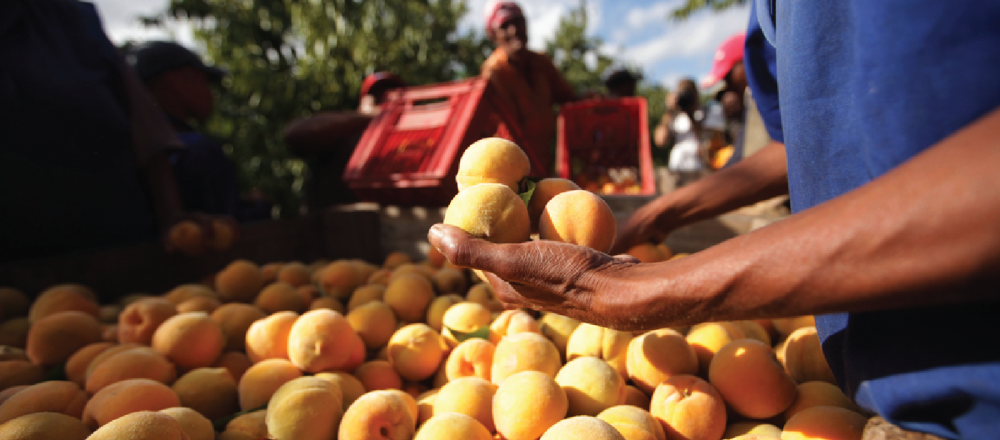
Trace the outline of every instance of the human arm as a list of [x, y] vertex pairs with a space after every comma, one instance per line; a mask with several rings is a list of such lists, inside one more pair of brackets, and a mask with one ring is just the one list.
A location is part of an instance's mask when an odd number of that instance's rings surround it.
[[284, 135], [285, 140], [290, 149], [299, 154], [320, 153], [328, 150], [339, 141], [356, 136], [364, 132], [374, 116], [355, 112], [319, 112], [308, 118], [300, 119], [292, 122], [285, 128]]
[[496, 245], [472, 237], [453, 227], [437, 225], [428, 233], [432, 244], [455, 265], [486, 270], [498, 296], [509, 307], [521, 306], [559, 313], [595, 324], [623, 330], [642, 330], [708, 321], [782, 317], [837, 312], [854, 312], [997, 300], [1000, 289], [1000, 234], [995, 226], [1000, 213], [1000, 176], [994, 164], [1000, 163], [1000, 110], [994, 110], [884, 175], [855, 190], [783, 220], [682, 259], [644, 265], [629, 257], [614, 257], [577, 246], [542, 241]]
[[670, 125], [673, 121], [673, 114], [667, 111], [661, 118], [660, 122], [654, 129], [653, 141], [656, 147], [664, 148], [674, 143], [674, 138], [672, 130], [670, 130]]
[[784, 145], [773, 141], [756, 154], [732, 167], [725, 169], [657, 198], [635, 212], [619, 229], [615, 244], [612, 250], [613, 254], [623, 253], [636, 244], [648, 241], [661, 242], [672, 231], [679, 227], [716, 216], [750, 204], [787, 193], [787, 169]]

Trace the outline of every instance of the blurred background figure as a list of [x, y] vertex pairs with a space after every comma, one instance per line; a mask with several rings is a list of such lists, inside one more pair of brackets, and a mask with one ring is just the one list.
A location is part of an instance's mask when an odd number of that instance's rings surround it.
[[548, 173], [552, 173], [556, 130], [556, 115], [553, 106], [578, 100], [576, 92], [546, 55], [534, 52], [527, 48], [528, 32], [524, 14], [517, 3], [508, 1], [494, 1], [487, 4], [485, 19], [487, 37], [496, 45], [496, 49], [482, 65], [481, 76], [489, 80], [507, 106], [512, 111], [530, 148], [534, 150], [543, 167]]
[[209, 84], [220, 82], [226, 72], [221, 69], [205, 65], [195, 53], [174, 42], [152, 41], [134, 48], [127, 58], [158, 106], [168, 119], [186, 148], [171, 152], [169, 157], [185, 211], [232, 217], [241, 222], [270, 218], [270, 204], [259, 195], [241, 197], [236, 169], [223, 150], [222, 145], [193, 128], [193, 124], [204, 124], [214, 111], [214, 97]]
[[672, 179], [672, 186], [668, 186], [662, 190], [668, 192], [672, 188], [678, 188], [693, 182], [704, 175], [705, 169], [702, 152], [702, 112], [698, 87], [692, 79], [683, 79], [678, 84], [675, 90], [668, 94], [666, 101], [667, 110], [654, 132], [654, 142], [658, 147], [670, 148], [669, 160], [667, 166], [669, 179]]
[[641, 74], [637, 75], [626, 69], [614, 69], [603, 81], [608, 93], [608, 97], [613, 98], [633, 97], [636, 96], [637, 85], [639, 81], [643, 79]]
[[359, 106], [357, 111], [328, 111], [318, 112], [307, 118], [297, 120], [288, 124], [284, 132], [284, 139], [291, 150], [306, 160], [308, 169], [304, 190], [306, 210], [313, 212], [331, 206], [353, 203], [359, 201], [343, 179], [344, 171], [358, 142], [370, 123], [381, 111], [389, 96], [389, 92], [406, 86], [405, 81], [397, 75], [384, 71], [371, 74], [363, 81], [359, 94]]

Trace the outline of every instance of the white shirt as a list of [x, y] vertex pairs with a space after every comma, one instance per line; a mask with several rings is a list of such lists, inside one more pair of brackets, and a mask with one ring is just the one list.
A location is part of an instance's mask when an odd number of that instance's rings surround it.
[[704, 165], [699, 155], [700, 141], [694, 130], [692, 122], [686, 113], [681, 112], [673, 118], [671, 129], [675, 134], [675, 143], [671, 151], [668, 163], [668, 169], [671, 171], [698, 171], [703, 169]]

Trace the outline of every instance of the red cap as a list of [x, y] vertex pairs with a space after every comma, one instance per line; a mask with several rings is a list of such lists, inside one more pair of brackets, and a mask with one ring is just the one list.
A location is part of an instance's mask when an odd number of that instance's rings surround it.
[[514, 17], [524, 17], [523, 12], [517, 3], [510, 1], [496, 1], [488, 4], [485, 11], [486, 31], [486, 36], [491, 36], [494, 29], [502, 25], [504, 21]]
[[702, 78], [700, 88], [709, 88], [725, 77], [732, 68], [734, 64], [743, 60], [745, 36], [742, 32], [726, 39], [715, 52], [713, 64], [711, 70], [706, 76]]
[[389, 72], [383, 71], [374, 73], [365, 78], [361, 87], [359, 96], [363, 97], [363, 96], [367, 95], [373, 86], [378, 83], [385, 82], [396, 85], [398, 87], [405, 87], [406, 83], [398, 76]]

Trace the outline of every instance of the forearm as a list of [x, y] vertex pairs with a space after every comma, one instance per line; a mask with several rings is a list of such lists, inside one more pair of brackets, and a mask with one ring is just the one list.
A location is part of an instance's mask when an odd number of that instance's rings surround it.
[[315, 153], [329, 151], [333, 145], [345, 139], [359, 134], [365, 131], [373, 117], [359, 113], [345, 112], [320, 112], [311, 117], [294, 121], [287, 126], [284, 132], [285, 141], [292, 150], [300, 154]]
[[1000, 110], [997, 110], [859, 189], [773, 224], [683, 259], [651, 265], [639, 265], [622, 272], [622, 289], [639, 292], [636, 310], [649, 310], [644, 315], [679, 324], [696, 322], [929, 306], [972, 301], [996, 301], [1000, 296], [1000, 231], [996, 228], [1000, 213], [1000, 176], [995, 167], [1000, 161]]

